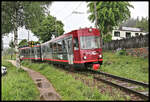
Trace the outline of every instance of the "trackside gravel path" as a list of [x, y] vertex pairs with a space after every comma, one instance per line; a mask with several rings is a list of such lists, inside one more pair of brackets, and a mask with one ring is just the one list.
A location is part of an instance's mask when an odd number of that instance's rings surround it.
[[[50, 80], [48, 80], [42, 75], [40, 73], [25, 67], [21, 66], [22, 69], [28, 72], [29, 75], [37, 86], [37, 87], [40, 92], [40, 100], [61, 100], [61, 97], [56, 91], [53, 87], [51, 83], [48, 81]], [[14, 65], [16, 66], [16, 61], [12, 60], [7, 60], [10, 62]]]

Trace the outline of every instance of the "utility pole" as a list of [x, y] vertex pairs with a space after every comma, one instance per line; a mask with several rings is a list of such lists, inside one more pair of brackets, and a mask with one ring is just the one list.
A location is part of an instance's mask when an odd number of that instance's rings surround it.
[[[3, 36], [2, 36], [2, 42], [1, 42], [1, 52], [3, 51], [4, 46], [3, 46]], [[1, 53], [2, 54], [2, 53]]]
[[95, 16], [95, 21], [96, 19], [95, 24], [96, 29], [97, 27], [97, 13], [96, 6], [96, 2], [95, 0], [94, 4]]
[[[13, 49], [15, 49], [12, 47], [12, 49], [11, 49], [11, 61], [13, 57]], [[11, 40], [12, 42], [15, 42], [13, 41], [13, 37], [11, 37]], [[14, 44], [14, 43], [11, 43]], [[13, 46], [13, 45], [12, 45]]]
[[28, 43], [29, 41], [29, 29], [28, 31]]
[[[56, 35], [54, 36], [58, 37], [57, 29], [57, 25], [56, 22], [57, 24], [56, 20], [58, 19], [55, 19], [55, 33]], [[56, 18], [56, 17], [55, 16], [55, 18]]]

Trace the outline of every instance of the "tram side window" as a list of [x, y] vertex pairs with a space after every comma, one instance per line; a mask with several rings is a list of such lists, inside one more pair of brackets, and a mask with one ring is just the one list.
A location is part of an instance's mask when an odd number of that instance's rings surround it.
[[32, 52], [30, 47], [28, 50], [28, 55], [30, 56]]
[[49, 43], [50, 52], [52, 52], [52, 43]]
[[24, 51], [23, 49], [21, 54], [24, 55], [25, 54]]
[[23, 55], [23, 50], [18, 50], [20, 51], [20, 55]]
[[22, 55], [24, 55], [24, 50], [20, 50], [22, 51]]
[[30, 56], [31, 55], [31, 51], [30, 47], [27, 51], [27, 55]]
[[53, 52], [57, 53], [57, 43], [55, 43], [57, 42], [53, 43]]
[[25, 51], [25, 56], [27, 56], [27, 49], [23, 50]]
[[31, 52], [31, 51], [30, 47], [27, 51], [27, 55], [30, 56]]
[[78, 50], [79, 49], [78, 38], [74, 38], [74, 50]]
[[63, 52], [67, 52], [66, 47], [65, 40], [66, 39], [62, 40], [62, 46]]
[[28, 55], [28, 49], [25, 50], [26, 56]]
[[45, 47], [46, 47], [46, 53], [49, 52], [49, 47], [47, 43]]
[[29, 54], [28, 49], [24, 50], [26, 51], [26, 56], [30, 55]]
[[42, 51], [44, 54], [45, 50], [45, 46], [42, 46]]
[[31, 51], [32, 49], [32, 54], [34, 54], [34, 49], [32, 47]]
[[37, 54], [37, 47], [34, 47], [35, 54]]
[[58, 51], [61, 52], [62, 52], [63, 48], [62, 50], [62, 41], [58, 41], [58, 45], [57, 48], [58, 46]]
[[40, 51], [40, 47], [37, 48], [37, 52], [39, 55]]
[[25, 48], [24, 53], [25, 57], [27, 55], [26, 50]]
[[47, 48], [45, 44], [44, 49], [45, 54], [47, 52]]

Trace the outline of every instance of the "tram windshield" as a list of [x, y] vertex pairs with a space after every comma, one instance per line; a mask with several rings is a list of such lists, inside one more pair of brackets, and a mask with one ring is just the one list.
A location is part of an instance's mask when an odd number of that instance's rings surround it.
[[80, 39], [80, 45], [81, 49], [93, 49], [100, 48], [100, 37], [96, 36], [81, 36]]

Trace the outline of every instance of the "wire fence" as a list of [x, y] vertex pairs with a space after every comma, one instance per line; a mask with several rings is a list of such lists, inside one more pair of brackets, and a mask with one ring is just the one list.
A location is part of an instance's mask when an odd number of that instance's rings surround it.
[[124, 49], [133, 48], [137, 48], [148, 47], [149, 42], [148, 38], [149, 40], [149, 34], [145, 34], [147, 35], [142, 35], [134, 37], [124, 39], [118, 40], [113, 40], [110, 42], [104, 43], [103, 46], [103, 50], [115, 50], [119, 48]]

